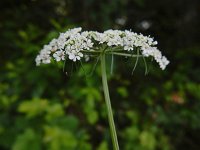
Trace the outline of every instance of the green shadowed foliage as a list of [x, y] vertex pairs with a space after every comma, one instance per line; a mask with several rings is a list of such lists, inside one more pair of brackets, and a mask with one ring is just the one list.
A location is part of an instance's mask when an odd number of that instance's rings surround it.
[[0, 27], [0, 150], [7, 150], [80, 150], [111, 150], [111, 139], [109, 132], [101, 82], [101, 73], [99, 64], [93, 69], [95, 59], [83, 64], [73, 64], [69, 61], [65, 63], [65, 68], [63, 63], [44, 65], [40, 67], [35, 66], [35, 58], [40, 49], [54, 37], [56, 37], [62, 32], [72, 27], [82, 26], [84, 30], [95, 30], [102, 31], [109, 28], [118, 29], [130, 29], [134, 31], [153, 35], [160, 42], [159, 47], [169, 59], [171, 63], [165, 72], [160, 71], [156, 63], [147, 59], [148, 74], [145, 76], [145, 66], [142, 58], [138, 59], [136, 69], [134, 66], [136, 59], [116, 57], [112, 60], [112, 56], [107, 58], [108, 80], [112, 105], [119, 141], [120, 149], [127, 150], [199, 150], [200, 130], [200, 79], [199, 58], [200, 54], [199, 35], [198, 9], [199, 1], [179, 0], [175, 1], [169, 0], [160, 1], [132, 0], [113, 0], [108, 2], [92, 0], [76, 0], [72, 1], [66, 0], [57, 1], [53, 0], [14, 1], [10, 0], [1, 0]]

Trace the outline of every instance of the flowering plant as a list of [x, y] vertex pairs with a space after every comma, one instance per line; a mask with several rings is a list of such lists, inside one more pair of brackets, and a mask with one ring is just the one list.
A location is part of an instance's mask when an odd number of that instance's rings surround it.
[[[166, 66], [167, 66], [169, 62], [164, 55], [163, 57], [161, 53], [155, 46], [157, 45], [157, 41], [154, 41], [153, 38], [145, 36], [127, 30], [123, 31], [117, 30], [108, 30], [102, 33], [94, 31], [87, 31], [81, 32], [82, 28], [75, 28], [61, 34], [57, 39], [53, 39], [48, 45], [45, 45], [36, 58], [36, 64], [39, 65], [42, 63], [47, 64], [51, 62], [52, 57], [57, 61], [65, 60], [67, 56], [71, 60], [75, 61], [80, 60], [82, 57], [89, 58], [91, 53], [100, 53], [103, 51], [108, 54], [120, 55], [125, 56], [131, 56], [130, 52], [139, 49], [144, 57], [152, 56], [160, 66], [160, 68], [164, 70]], [[125, 53], [118, 53], [123, 51]], [[99, 48], [104, 46], [104, 48]], [[107, 51], [106, 48], [105, 46], [107, 46]]]
[[41, 63], [46, 64], [50, 63], [53, 59], [57, 61], [66, 60], [67, 58], [73, 61], [80, 61], [83, 57], [87, 60], [94, 55], [99, 55], [101, 59], [101, 63], [102, 81], [105, 98], [106, 105], [107, 107], [108, 117], [113, 145], [114, 150], [119, 150], [118, 142], [117, 137], [112, 111], [110, 100], [109, 92], [107, 82], [106, 68], [105, 55], [110, 55], [108, 54], [130, 57], [153, 57], [154, 59], [159, 65], [163, 71], [169, 63], [169, 62], [165, 56], [162, 56], [161, 52], [156, 47], [158, 41], [154, 41], [153, 38], [132, 32], [127, 30], [123, 31], [117, 30], [108, 30], [102, 33], [94, 31], [84, 31], [80, 28], [75, 28], [69, 30], [64, 33], [60, 33], [60, 35], [57, 39], [53, 39], [48, 45], [45, 45], [36, 58], [36, 65], [40, 65]]

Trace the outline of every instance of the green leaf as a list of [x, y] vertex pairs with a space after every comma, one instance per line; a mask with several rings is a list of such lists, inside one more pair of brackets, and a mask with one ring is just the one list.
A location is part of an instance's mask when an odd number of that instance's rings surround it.
[[51, 150], [64, 150], [68, 149], [73, 150], [77, 146], [77, 142], [78, 142], [75, 137], [73, 133], [72, 133], [68, 130], [64, 130], [60, 128], [57, 127], [45, 126], [44, 131], [45, 129], [44, 143], [45, 141], [48, 146], [48, 149]]
[[47, 111], [46, 117], [46, 121], [47, 119], [49, 121], [54, 119], [58, 117], [64, 116], [64, 111], [62, 105], [58, 103], [54, 104], [52, 104], [52, 105], [48, 107], [46, 111]]
[[46, 111], [47, 107], [48, 109], [49, 104], [47, 100], [41, 99], [32, 99], [34, 100], [26, 101], [23, 102], [19, 105], [18, 110], [19, 112], [24, 113], [28, 116], [27, 117], [31, 118], [39, 115]]
[[12, 148], [12, 150], [42, 150], [41, 145], [41, 140], [37, 133], [31, 129], [26, 129], [24, 133], [19, 135], [16, 140]]
[[106, 142], [104, 140], [99, 146], [97, 149], [98, 150], [108, 150], [108, 146]]
[[89, 123], [94, 124], [97, 122], [98, 118], [98, 113], [95, 111], [90, 111], [89, 113], [88, 111], [87, 118], [89, 122]]
[[124, 87], [119, 87], [118, 89], [117, 87], [117, 92], [124, 98], [128, 97], [128, 92], [126, 88]]
[[147, 150], [154, 150], [156, 146], [156, 141], [155, 137], [153, 133], [147, 131], [143, 131], [140, 135], [140, 142], [143, 147]]

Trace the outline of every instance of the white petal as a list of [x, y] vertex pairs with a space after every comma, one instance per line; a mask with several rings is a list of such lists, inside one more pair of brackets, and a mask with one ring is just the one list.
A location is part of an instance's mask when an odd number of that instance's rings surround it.
[[69, 54], [69, 59], [71, 60], [75, 58], [75, 55], [73, 54]]
[[80, 57], [78, 56], [75, 57], [77, 58], [75, 59], [80, 60]]

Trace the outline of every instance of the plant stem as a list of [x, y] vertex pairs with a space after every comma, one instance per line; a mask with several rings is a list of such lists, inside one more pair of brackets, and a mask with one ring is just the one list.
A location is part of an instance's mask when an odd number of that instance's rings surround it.
[[105, 52], [101, 53], [101, 66], [102, 80], [103, 88], [105, 99], [107, 110], [109, 123], [111, 136], [113, 145], [113, 149], [115, 150], [119, 150], [119, 147], [117, 137], [115, 126], [114, 120], [113, 117], [112, 109], [110, 99], [108, 86], [107, 81], [106, 66], [105, 57], [105, 53], [103, 53]]
[[112, 54], [121, 56], [130, 57], [142, 57], [142, 55], [136, 55], [123, 53], [115, 52], [109, 52], [106, 54]]

